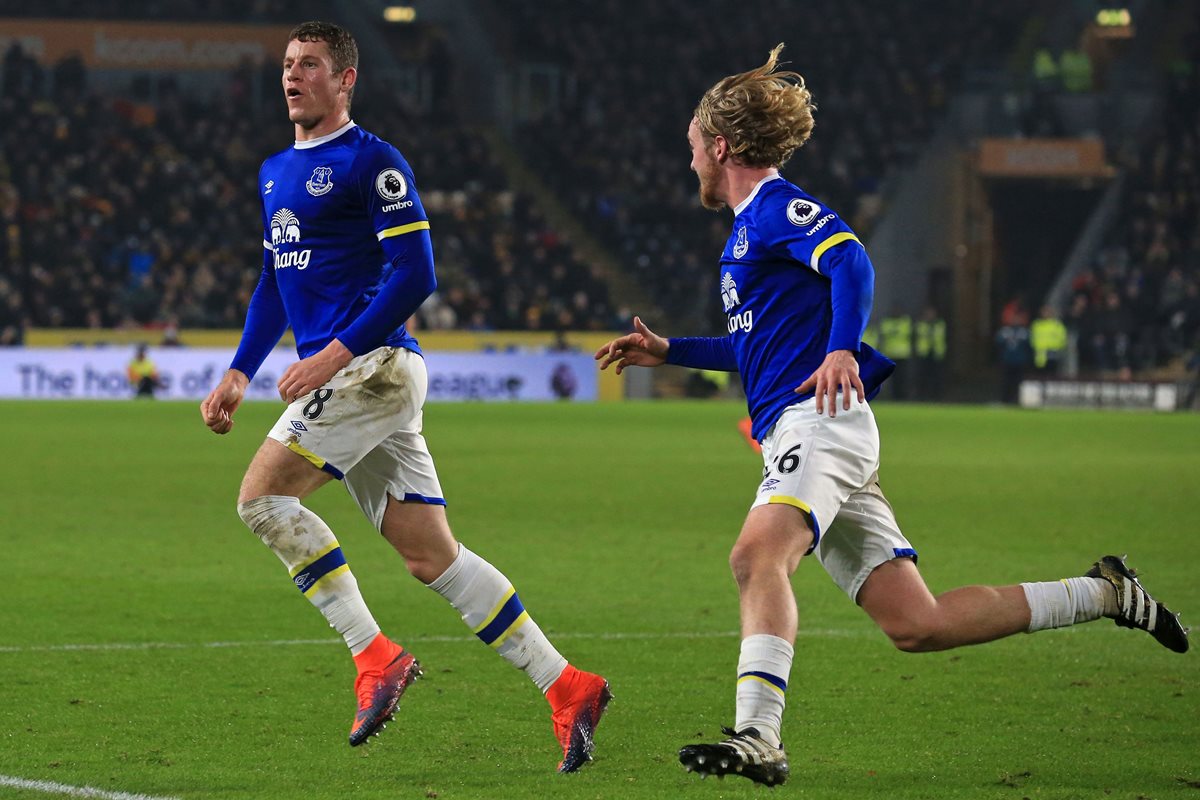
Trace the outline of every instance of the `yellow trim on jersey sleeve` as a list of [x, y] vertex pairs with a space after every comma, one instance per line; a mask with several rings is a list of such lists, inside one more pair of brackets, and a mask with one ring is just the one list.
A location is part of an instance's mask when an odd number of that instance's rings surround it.
[[819, 260], [822, 254], [834, 246], [846, 241], [852, 241], [862, 244], [855, 234], [844, 231], [833, 234], [817, 246], [813, 252], [811, 264], [813, 269], [819, 271]]
[[429, 222], [423, 220], [416, 222], [385, 229], [377, 233], [377, 238], [381, 241], [384, 239], [405, 234], [419, 230], [428, 230], [430, 226]]

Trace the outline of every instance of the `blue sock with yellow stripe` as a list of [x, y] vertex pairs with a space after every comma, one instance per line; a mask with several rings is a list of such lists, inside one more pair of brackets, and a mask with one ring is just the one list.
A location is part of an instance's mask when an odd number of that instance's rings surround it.
[[776, 746], [780, 744], [782, 716], [785, 705], [785, 696], [794, 654], [793, 646], [782, 638], [766, 634], [755, 634], [742, 639], [738, 668], [735, 730], [740, 731], [752, 727], [758, 730], [761, 738]]
[[478, 638], [527, 675], [545, 693], [566, 667], [567, 661], [553, 646], [525, 609], [513, 586], [500, 571], [460, 543], [457, 557], [442, 575], [429, 584], [430, 588], [446, 598], [459, 613]]
[[267, 495], [256, 498], [238, 506], [240, 517], [280, 559], [289, 570], [293, 582], [303, 595], [318, 608], [332, 627], [342, 635], [352, 654], [357, 655], [381, 632], [362, 598], [357, 583], [331, 530], [316, 514], [302, 506], [296, 497]]

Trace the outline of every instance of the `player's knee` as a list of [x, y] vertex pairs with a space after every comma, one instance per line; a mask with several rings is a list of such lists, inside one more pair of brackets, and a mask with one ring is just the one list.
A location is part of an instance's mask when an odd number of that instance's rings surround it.
[[729, 564], [735, 580], [739, 587], [744, 587], [758, 576], [782, 574], [785, 578], [795, 572], [805, 552], [808, 540], [789, 535], [763, 534], [743, 534], [734, 545], [729, 556]]
[[239, 517], [247, 527], [253, 531], [261, 518], [263, 503], [260, 501], [264, 498], [254, 498], [243, 501], [240, 497], [236, 507]]
[[752, 560], [747, 548], [738, 543], [730, 551], [728, 563], [736, 583], [740, 586], [744, 585], [750, 578], [753, 571]]
[[[427, 530], [411, 529], [400, 535], [387, 536], [402, 558], [409, 573], [422, 583], [429, 584], [442, 575], [454, 560], [458, 551], [458, 542], [449, 536], [432, 536]], [[388, 533], [397, 533], [393, 527]]]
[[882, 629], [889, 638], [896, 648], [904, 652], [928, 652], [941, 649], [938, 645], [938, 633], [936, 627], [927, 620], [897, 620], [881, 624]]
[[444, 507], [419, 503], [403, 503], [390, 499], [379, 530], [403, 559], [409, 574], [428, 585], [442, 575], [458, 555], [459, 546], [446, 521]]
[[752, 542], [739, 540], [732, 549], [729, 556], [729, 565], [736, 583], [739, 587], [743, 587], [750, 583], [756, 576], [768, 570], [779, 569], [779, 560], [766, 553]]
[[407, 554], [402, 553], [406, 568], [413, 577], [425, 584], [430, 584], [444, 573], [449, 564], [444, 558], [440, 558], [431, 553], [424, 551]]
[[287, 496], [265, 495], [237, 503], [237, 511], [239, 516], [249, 529], [262, 538], [273, 530], [274, 524], [299, 504], [298, 498]]
[[892, 642], [897, 649], [903, 652], [914, 653], [931, 652], [939, 649], [930, 638], [918, 636], [902, 636], [898, 637], [892, 637]]

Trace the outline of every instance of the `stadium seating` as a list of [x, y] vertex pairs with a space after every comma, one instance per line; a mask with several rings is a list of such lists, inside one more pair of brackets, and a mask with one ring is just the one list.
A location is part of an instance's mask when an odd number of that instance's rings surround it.
[[146, 20], [291, 23], [298, 19], [319, 18], [322, 5], [314, 0], [85, 0], [41, 0], [37, 3], [22, 2], [22, 0], [0, 0], [0, 17], [20, 18], [27, 17], [63, 19]]
[[[85, 92], [86, 76], [72, 69], [70, 81], [46, 74], [37, 64], [9, 51], [0, 108], [9, 122], [0, 131], [0, 217], [0, 334], [9, 317], [42, 327], [93, 327], [167, 325], [239, 328], [262, 265], [261, 226], [256, 177], [262, 158], [285, 147], [293, 135], [281, 108], [255, 108], [245, 74], [232, 77], [220, 102], [197, 100], [168, 81], [158, 84], [157, 103], [141, 103], [106, 92]], [[381, 87], [363, 86], [356, 100], [355, 119], [394, 142], [411, 160], [433, 227], [442, 290], [419, 315], [424, 326], [520, 329], [607, 328], [614, 325], [606, 285], [580, 263], [572, 247], [545, 223], [526, 197], [512, 191], [481, 137], [458, 124], [413, 117]]]
[[[718, 77], [760, 64], [771, 46], [784, 40], [787, 66], [805, 74], [818, 106], [815, 136], [785, 173], [840, 212], [865, 237], [885, 206], [887, 181], [919, 152], [966, 70], [1008, 55], [1036, 2], [999, 4], [968, 0], [952, 15], [913, 15], [904, 5], [875, 0], [849, 4], [818, 0], [799, 9], [767, 3], [744, 4], [734, 13], [716, 0], [664, 0], [654, 3], [550, 1], [531, 4], [508, 1], [480, 7], [499, 51], [511, 64], [549, 64], [568, 88], [540, 113], [526, 116], [514, 135], [519, 154], [566, 208], [624, 269], [624, 277], [660, 304], [672, 327], [710, 326], [712, 260], [727, 236], [727, 219], [699, 212], [683, 132], [699, 94]], [[239, 327], [259, 270], [256, 165], [291, 138], [282, 114], [254, 102], [250, 76], [234, 75], [220, 103], [197, 99], [165, 79], [144, 95], [89, 90], [83, 65], [69, 61], [46, 70], [11, 49], [4, 59], [0, 111], [8, 121], [0, 134], [0, 341], [11, 340], [15, 320], [41, 326], [181, 325]], [[609, 328], [623, 325], [605, 279], [547, 219], [534, 199], [510, 187], [497, 155], [445, 100], [417, 113], [387, 88], [363, 85], [356, 100], [355, 118], [398, 144], [412, 163], [433, 227], [441, 289], [417, 315], [421, 326], [439, 328]], [[1094, 269], [1080, 276], [1063, 317], [1075, 331], [1084, 370], [1148, 369], [1176, 360], [1194, 347], [1200, 322], [1200, 245], [1192, 231], [1197, 212], [1196, 77], [1182, 75], [1165, 106], [1164, 135], [1130, 159], [1124, 206]], [[246, 2], [100, 2], [87, 3], [87, 15], [96, 18], [293, 21], [313, 9], [264, 0]], [[36, 7], [38, 15], [80, 17], [79, 4], [51, 0]], [[455, 57], [436, 34], [403, 51], [433, 49], [444, 59]], [[0, 16], [30, 16], [32, 6], [0, 0]]]
[[1150, 136], [1146, 146], [1128, 157], [1123, 201], [1094, 267], [1075, 277], [1065, 317], [1076, 338], [1081, 371], [1126, 374], [1182, 364], [1200, 348], [1200, 239], [1195, 221], [1200, 217], [1200, 76], [1193, 70], [1172, 76], [1162, 110], [1161, 135]]
[[761, 65], [772, 45], [785, 41], [784, 61], [805, 76], [818, 106], [815, 136], [787, 169], [787, 175], [838, 211], [864, 235], [879, 212], [881, 187], [892, 172], [907, 163], [927, 137], [946, 98], [966, 63], [993, 58], [1011, 46], [1032, 2], [997, 4], [974, 0], [959, 5], [954, 14], [914, 14], [906, 5], [876, 0], [846, 4], [824, 0], [797, 7], [772, 3], [727, 4], [710, 0], [670, 0], [633, 4], [610, 0], [587, 3], [549, 0], [535, 4], [503, 3], [495, 27], [506, 32], [513, 58], [559, 64], [577, 87], [572, 100], [525, 125], [518, 138], [528, 159], [584, 219], [590, 221], [633, 273], [677, 320], [693, 321], [711, 313], [711, 261], [728, 236], [727, 221], [699, 216], [684, 134], [695, 103], [706, 88], [722, 76]]

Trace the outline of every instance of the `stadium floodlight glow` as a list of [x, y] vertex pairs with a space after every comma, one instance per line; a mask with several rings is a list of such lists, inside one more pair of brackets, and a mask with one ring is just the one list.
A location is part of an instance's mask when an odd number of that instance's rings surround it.
[[1103, 27], [1126, 27], [1132, 24], [1132, 19], [1131, 12], [1125, 8], [1118, 9], [1102, 9], [1097, 12], [1096, 19], [1096, 23]]
[[1097, 11], [1094, 24], [1094, 30], [1100, 38], [1109, 39], [1131, 39], [1135, 34], [1131, 11], [1126, 8], [1107, 8]]
[[415, 21], [416, 17], [416, 9], [412, 6], [389, 6], [383, 9], [383, 17], [385, 21], [392, 23], [411, 23]]

